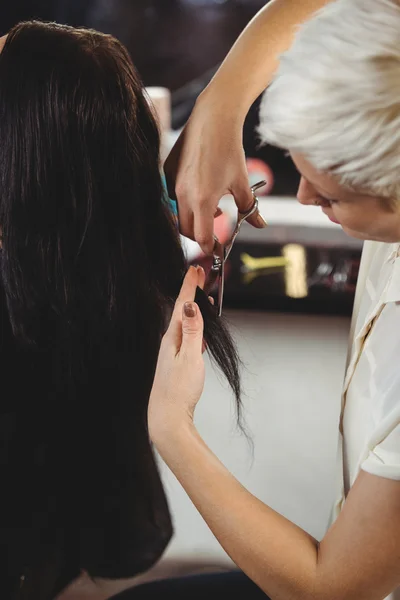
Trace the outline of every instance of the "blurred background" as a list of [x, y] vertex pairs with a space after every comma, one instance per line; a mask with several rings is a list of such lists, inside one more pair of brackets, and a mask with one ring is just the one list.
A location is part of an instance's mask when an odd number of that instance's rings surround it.
[[[34, 17], [79, 26], [84, 25], [115, 35], [127, 46], [146, 86], [160, 86], [168, 88], [172, 95], [172, 127], [176, 130], [183, 126], [190, 113], [196, 98], [209, 81], [233, 43], [248, 22], [266, 2], [262, 0], [18, 0], [13, 3], [2, 2], [0, 8], [0, 20], [1, 34], [6, 33], [10, 27], [19, 21]], [[274, 149], [258, 151], [254, 128], [257, 117], [257, 102], [250, 112], [245, 129], [245, 148], [249, 156], [259, 156], [268, 162], [274, 169], [286, 168], [286, 177], [276, 179], [274, 193], [282, 194], [293, 193], [298, 182], [295, 170], [281, 152]]]
[[[268, 183], [260, 200], [261, 211], [269, 223], [267, 230], [255, 230], [245, 224], [232, 252], [227, 270], [225, 309], [245, 364], [245, 409], [248, 427], [255, 449], [253, 458], [245, 439], [235, 433], [231, 398], [210, 365], [204, 397], [197, 414], [198, 428], [212, 448], [237, 477], [255, 494], [317, 537], [321, 536], [326, 528], [332, 496], [339, 408], [349, 323], [361, 250], [360, 243], [345, 236], [340, 227], [328, 221], [317, 208], [299, 206], [295, 198], [298, 176], [290, 160], [281, 150], [268, 146], [260, 149], [255, 131], [258, 120], [258, 100], [250, 110], [244, 129], [244, 143], [251, 183], [266, 177]], [[167, 90], [167, 115], [163, 123], [166, 152], [170, 148], [187, 119], [198, 95], [208, 83], [236, 38], [256, 12], [267, 3], [263, 0], [16, 0], [0, 3], [0, 35], [19, 21], [34, 18], [94, 28], [114, 35], [126, 45], [147, 88], [162, 88], [161, 95]], [[232, 564], [211, 534], [169, 471], [161, 465], [175, 523], [175, 537], [165, 557], [148, 577], [155, 577], [202, 570], [232, 568]], [[225, 213], [217, 222], [218, 235], [224, 241], [232, 229], [237, 214], [231, 197], [220, 201]], [[209, 264], [196, 245], [184, 239], [189, 260]], [[80, 588], [79, 598], [91, 598], [90, 591]]]

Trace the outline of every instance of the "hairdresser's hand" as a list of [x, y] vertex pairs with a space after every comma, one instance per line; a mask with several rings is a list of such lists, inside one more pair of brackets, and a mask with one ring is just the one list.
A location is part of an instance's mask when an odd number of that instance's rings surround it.
[[148, 413], [149, 430], [151, 438], [156, 445], [167, 438], [177, 429], [192, 424], [195, 407], [203, 391], [205, 372], [203, 357], [203, 321], [200, 310], [194, 301], [197, 286], [204, 287], [204, 269], [191, 267], [188, 272], [183, 283], [180, 294], [176, 302], [169, 327], [162, 341], [153, 386], [150, 397]]
[[[253, 198], [251, 193], [242, 142], [243, 128], [243, 120], [219, 104], [218, 98], [205, 95], [200, 97], [186, 126], [164, 165], [170, 197], [178, 200], [180, 228], [182, 233], [198, 242], [205, 253], [210, 254], [213, 249], [213, 220], [218, 214], [218, 204], [223, 195], [232, 194], [240, 211], [244, 212], [252, 206]], [[249, 217], [249, 223], [259, 228], [265, 227], [265, 223], [258, 212]]]

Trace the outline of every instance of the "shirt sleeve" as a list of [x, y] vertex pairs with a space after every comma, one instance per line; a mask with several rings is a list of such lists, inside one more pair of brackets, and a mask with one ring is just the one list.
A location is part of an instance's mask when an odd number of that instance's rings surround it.
[[370, 347], [366, 348], [367, 357], [370, 365], [370, 369], [371, 417], [373, 424], [368, 441], [368, 453], [360, 466], [363, 470], [375, 475], [395, 480], [400, 480], [400, 301], [400, 259], [397, 258], [392, 277], [386, 291], [387, 303], [377, 321], [375, 343]]
[[370, 451], [368, 456], [361, 466], [362, 470], [375, 475], [394, 480], [400, 480], [400, 424], [398, 423], [382, 442], [378, 444]]

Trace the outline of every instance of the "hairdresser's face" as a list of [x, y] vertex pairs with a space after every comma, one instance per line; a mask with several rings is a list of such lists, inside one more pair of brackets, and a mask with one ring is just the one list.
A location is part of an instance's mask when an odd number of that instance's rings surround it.
[[389, 202], [381, 198], [354, 192], [341, 185], [330, 175], [319, 172], [300, 154], [292, 153], [292, 158], [301, 176], [297, 197], [300, 203], [306, 205], [313, 205], [318, 204], [323, 213], [332, 221], [339, 224], [347, 234], [353, 237], [365, 240], [375, 240], [387, 242], [395, 242], [400, 241], [400, 203], [398, 209], [389, 207]]

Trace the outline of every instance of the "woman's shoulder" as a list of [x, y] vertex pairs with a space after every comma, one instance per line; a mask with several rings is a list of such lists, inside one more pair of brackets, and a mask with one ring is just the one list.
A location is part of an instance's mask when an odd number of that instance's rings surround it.
[[364, 242], [362, 257], [361, 269], [364, 261], [364, 267], [368, 267], [368, 262], [372, 262], [377, 265], [380, 263], [384, 264], [400, 254], [400, 243], [388, 243], [377, 241], [372, 241], [368, 240]]
[[400, 260], [400, 243], [388, 243], [371, 241], [367, 241], [364, 245], [363, 254], [360, 266], [359, 280], [366, 279], [370, 295], [374, 287], [376, 289], [380, 288], [380, 293], [383, 294], [388, 285], [388, 282], [393, 280], [394, 274], [398, 272], [399, 276], [396, 279], [395, 284], [399, 297], [395, 299], [400, 301]]

